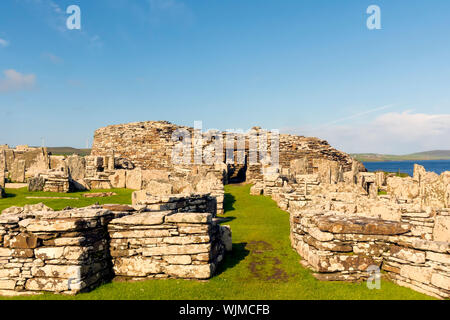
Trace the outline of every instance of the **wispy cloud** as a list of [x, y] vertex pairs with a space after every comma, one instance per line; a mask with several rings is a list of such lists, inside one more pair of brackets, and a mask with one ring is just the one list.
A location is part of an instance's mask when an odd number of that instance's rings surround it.
[[33, 74], [23, 74], [12, 69], [4, 70], [4, 78], [0, 78], [0, 93], [4, 93], [23, 90], [27, 90], [31, 89], [35, 86], [36, 80], [36, 76]]
[[389, 104], [391, 105], [387, 105], [380, 107], [357, 113], [354, 114], [346, 117], [340, 118], [336, 120], [330, 122], [320, 126], [320, 127], [324, 127], [329, 126], [334, 124], [343, 122], [361, 117], [365, 115], [371, 114], [380, 111], [385, 110], [391, 108], [395, 106], [395, 104]]
[[47, 60], [53, 63], [54, 64], [58, 65], [63, 63], [64, 61], [63, 59], [56, 55], [48, 52], [46, 52], [42, 54], [42, 58]]
[[285, 130], [286, 132], [318, 137], [326, 140], [333, 146], [350, 153], [364, 153], [368, 152], [394, 154], [405, 154], [414, 152], [425, 151], [440, 149], [450, 149], [450, 114], [435, 114], [415, 113], [411, 111], [405, 111], [403, 112], [391, 112], [382, 114], [365, 123], [359, 124], [331, 125], [326, 127], [314, 128], [301, 128]]
[[0, 47], [5, 47], [9, 46], [10, 43], [8, 43], [10, 42], [4, 39], [0, 38]]

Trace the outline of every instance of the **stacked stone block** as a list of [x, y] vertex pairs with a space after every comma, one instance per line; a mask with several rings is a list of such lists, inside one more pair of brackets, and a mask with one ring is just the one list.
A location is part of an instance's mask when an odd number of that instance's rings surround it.
[[111, 218], [111, 211], [100, 209], [93, 209], [89, 208], [56, 212], [38, 212], [1, 215], [0, 220], [0, 294], [12, 295], [22, 293], [35, 293], [46, 291], [58, 293], [73, 294], [93, 288], [112, 277], [106, 225]]
[[229, 229], [221, 227], [214, 222], [212, 214], [208, 213], [174, 213], [170, 211], [165, 212], [139, 213], [113, 220], [108, 227], [111, 239], [111, 256], [113, 257], [114, 271], [117, 277], [135, 280], [146, 278], [174, 278], [209, 279], [213, 274], [225, 254], [225, 246], [222, 238], [227, 237]]
[[154, 195], [146, 190], [132, 192], [132, 201], [133, 205], [141, 206], [145, 206], [146, 210], [154, 212], [157, 211], [186, 212], [201, 212], [199, 213], [207, 212], [212, 213], [213, 217], [215, 217], [217, 213], [217, 199], [209, 194], [192, 194], [188, 195], [184, 194], [172, 195]]
[[425, 240], [411, 232], [415, 229], [410, 223], [369, 218], [359, 216], [343, 215], [342, 213], [310, 210], [300, 210], [296, 212], [291, 210], [291, 242], [296, 251], [302, 256], [304, 265], [310, 267], [316, 272], [315, 277], [321, 280], [342, 281], [355, 281], [364, 279], [369, 276], [368, 269], [372, 265], [384, 270], [390, 279], [399, 284], [423, 293], [440, 298], [450, 298], [450, 242]]
[[148, 278], [164, 278], [207, 279], [211, 277], [224, 256], [225, 251], [232, 251], [230, 227], [219, 226], [215, 218], [215, 198], [208, 195], [197, 196], [157, 197], [150, 196], [146, 201], [142, 198], [137, 206], [113, 205], [93, 206], [85, 208], [66, 210], [56, 212], [41, 204], [22, 208], [14, 207], [4, 210], [0, 218], [0, 295], [34, 294], [45, 291], [56, 293], [73, 294], [90, 290], [114, 277], [136, 280]]

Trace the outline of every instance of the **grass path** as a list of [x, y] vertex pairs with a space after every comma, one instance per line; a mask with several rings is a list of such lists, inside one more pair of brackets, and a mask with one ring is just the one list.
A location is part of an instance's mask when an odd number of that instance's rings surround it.
[[284, 299], [288, 300], [305, 299], [431, 299], [431, 298], [407, 288], [401, 287], [383, 280], [380, 290], [369, 290], [364, 283], [357, 284], [334, 282], [320, 282], [313, 277], [310, 271], [302, 267], [299, 263], [300, 258], [296, 252], [291, 249], [289, 237], [289, 217], [287, 213], [279, 209], [274, 201], [267, 197], [249, 195], [250, 186], [225, 186], [226, 194], [226, 217], [233, 233], [233, 253], [227, 256], [217, 275], [209, 281], [169, 280], [152, 280], [132, 283], [114, 282], [102, 286], [92, 292], [71, 297], [59, 296], [46, 294], [34, 297], [32, 299], [189, 299], [261, 299], [269, 300]]

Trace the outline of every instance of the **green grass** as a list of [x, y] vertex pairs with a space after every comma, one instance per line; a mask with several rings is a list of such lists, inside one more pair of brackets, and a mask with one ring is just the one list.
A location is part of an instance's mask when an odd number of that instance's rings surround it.
[[290, 300], [303, 299], [432, 299], [427, 296], [383, 280], [380, 290], [369, 290], [365, 283], [320, 282], [313, 277], [311, 272], [299, 264], [300, 256], [290, 247], [289, 232], [289, 215], [277, 207], [274, 201], [267, 197], [249, 195], [250, 186], [246, 186], [226, 186], [226, 217], [233, 233], [233, 252], [227, 256], [224, 262], [220, 267], [217, 275], [208, 281], [174, 280], [151, 280], [131, 283], [117, 282], [106, 284], [89, 293], [78, 295], [74, 297], [58, 296], [48, 294], [32, 297], [21, 297], [16, 299], [179, 299], [248, 299], [252, 300], [261, 299], [271, 300], [282, 299]]
[[[5, 189], [6, 197], [0, 200], [0, 212], [5, 209], [12, 206], [17, 206], [21, 207], [27, 204], [36, 204], [41, 202], [55, 210], [61, 210], [68, 206], [75, 208], [88, 206], [96, 203], [103, 204], [119, 203], [126, 204], [131, 204], [131, 193], [134, 191], [125, 189], [99, 190], [69, 193], [32, 192], [28, 192], [27, 188], [20, 189]], [[82, 194], [89, 193], [97, 193], [99, 192], [115, 192], [117, 196], [98, 198], [84, 198]], [[77, 198], [77, 200], [57, 199], [27, 199], [27, 197], [64, 197]]]

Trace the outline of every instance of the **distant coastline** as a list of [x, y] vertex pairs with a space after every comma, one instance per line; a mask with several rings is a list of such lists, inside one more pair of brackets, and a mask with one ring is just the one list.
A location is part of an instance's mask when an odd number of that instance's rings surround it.
[[351, 156], [361, 162], [377, 162], [400, 161], [415, 161], [438, 160], [450, 160], [450, 150], [433, 150], [435, 151], [430, 151], [410, 154], [406, 155], [391, 155], [371, 153], [365, 153], [351, 154]]
[[450, 171], [450, 160], [404, 160], [400, 161], [383, 161], [363, 162], [364, 165], [369, 172], [383, 171], [386, 172], [403, 174], [407, 174], [412, 177], [413, 175], [414, 164], [418, 164], [424, 167], [427, 171], [434, 172], [440, 174], [446, 171]]

